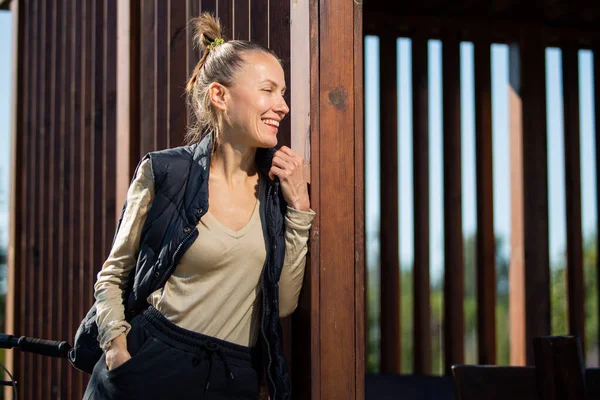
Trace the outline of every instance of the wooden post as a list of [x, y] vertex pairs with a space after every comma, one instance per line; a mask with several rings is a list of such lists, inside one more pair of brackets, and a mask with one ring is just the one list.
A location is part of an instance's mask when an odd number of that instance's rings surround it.
[[519, 44], [511, 46], [510, 61], [510, 91], [509, 95], [511, 122], [510, 144], [511, 162], [511, 200], [512, 206], [511, 235], [510, 297], [511, 365], [532, 365], [534, 360], [532, 341], [534, 337], [548, 335], [550, 331], [550, 290], [548, 224], [547, 153], [546, 124], [545, 61], [545, 50], [539, 39], [540, 34], [537, 30], [524, 29]]
[[490, 46], [487, 41], [475, 42], [475, 97], [476, 119], [476, 166], [477, 188], [477, 289], [478, 359], [480, 364], [495, 364], [496, 356], [496, 314], [495, 310], [496, 302], [495, 251], [493, 189], [492, 115], [491, 70], [491, 55]]
[[380, 309], [381, 340], [380, 345], [380, 369], [382, 373], [401, 373], [400, 300], [399, 234], [398, 211], [398, 160], [397, 97], [397, 39], [393, 36], [382, 36], [380, 40], [380, 116], [381, 122], [380, 159], [381, 192], [380, 196], [381, 214], [380, 228], [381, 236]]
[[357, 91], [362, 91], [362, 68], [356, 66], [362, 63], [362, 31], [360, 21], [362, 4], [341, 0], [311, 0], [310, 7], [311, 51], [311, 200], [317, 216], [313, 224], [311, 243], [310, 287], [311, 343], [311, 400], [335, 400], [360, 399], [364, 398], [364, 319], [364, 261], [362, 204], [364, 200], [362, 172], [356, 172], [364, 166], [356, 164], [362, 162], [362, 95], [356, 95]]

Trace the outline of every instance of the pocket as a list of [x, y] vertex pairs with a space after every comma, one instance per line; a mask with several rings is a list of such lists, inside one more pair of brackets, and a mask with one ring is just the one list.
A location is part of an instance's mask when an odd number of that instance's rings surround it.
[[132, 357], [120, 365], [114, 368], [109, 370], [107, 366], [107, 375], [112, 376], [120, 375], [124, 372], [131, 370], [132, 366], [134, 367], [139, 364], [139, 362], [143, 360], [145, 355], [156, 339], [152, 337], [148, 337], [137, 351], [136, 353], [131, 356]]

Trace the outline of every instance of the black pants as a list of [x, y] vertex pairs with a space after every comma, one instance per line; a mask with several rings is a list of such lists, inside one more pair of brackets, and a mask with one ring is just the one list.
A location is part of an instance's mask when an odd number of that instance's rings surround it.
[[259, 351], [253, 349], [184, 329], [170, 322], [154, 308], [150, 307], [131, 321], [132, 328], [127, 337], [127, 346], [132, 358], [114, 369], [108, 371], [104, 354], [97, 363], [84, 396], [84, 400], [149, 399], [207, 399], [214, 400], [227, 399], [236, 400], [257, 399], [259, 395], [259, 385], [261, 381]]

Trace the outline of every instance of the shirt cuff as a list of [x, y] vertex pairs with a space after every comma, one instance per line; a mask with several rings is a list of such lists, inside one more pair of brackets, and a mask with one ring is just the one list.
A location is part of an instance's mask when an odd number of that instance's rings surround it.
[[291, 223], [295, 229], [310, 229], [313, 220], [316, 214], [311, 208], [309, 211], [303, 211], [297, 210], [287, 205], [286, 217], [288, 224]]
[[112, 341], [123, 333], [128, 334], [131, 328], [130, 324], [125, 321], [111, 321], [108, 325], [103, 335], [100, 335], [99, 339], [100, 343], [100, 348], [106, 352], [110, 347]]

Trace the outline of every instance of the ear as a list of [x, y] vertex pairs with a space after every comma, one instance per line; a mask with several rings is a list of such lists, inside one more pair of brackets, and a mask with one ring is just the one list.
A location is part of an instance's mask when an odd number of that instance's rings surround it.
[[209, 87], [208, 91], [209, 91], [210, 98], [213, 105], [217, 108], [223, 111], [227, 111], [226, 97], [227, 93], [227, 88], [221, 84], [217, 82], [213, 82]]

